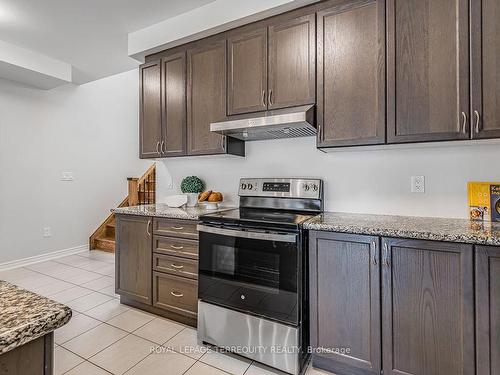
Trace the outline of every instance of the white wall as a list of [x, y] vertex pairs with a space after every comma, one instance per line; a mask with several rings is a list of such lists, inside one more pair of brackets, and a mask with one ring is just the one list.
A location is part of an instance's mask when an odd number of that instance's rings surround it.
[[[138, 74], [135, 70], [80, 86], [65, 86], [48, 92], [20, 86], [0, 79], [0, 263], [20, 259], [87, 244], [89, 236], [109, 213], [109, 209], [117, 205], [127, 194], [126, 176], [140, 176], [151, 162], [138, 160]], [[63, 171], [73, 171], [75, 182], [62, 182], [59, 177]], [[49, 238], [43, 238], [43, 227], [51, 227], [53, 235]]]
[[[451, 147], [437, 146], [422, 148], [407, 146], [402, 149], [378, 150], [353, 150], [326, 154], [316, 149], [314, 138], [299, 138], [299, 139], [247, 142], [247, 157], [194, 157], [172, 159], [159, 163], [158, 194], [163, 196], [178, 192], [180, 180], [187, 175], [197, 175], [205, 180], [208, 188], [223, 192], [229, 205], [237, 205], [237, 187], [239, 177], [295, 177], [319, 177], [325, 180], [326, 210], [361, 213], [396, 214], [420, 216], [455, 217], [467, 218], [467, 180], [500, 181], [500, 170], [497, 165], [500, 158], [500, 144], [460, 145]], [[426, 194], [410, 193], [410, 179], [411, 175], [424, 175], [426, 179]], [[173, 189], [169, 189], [170, 178], [173, 178]]]

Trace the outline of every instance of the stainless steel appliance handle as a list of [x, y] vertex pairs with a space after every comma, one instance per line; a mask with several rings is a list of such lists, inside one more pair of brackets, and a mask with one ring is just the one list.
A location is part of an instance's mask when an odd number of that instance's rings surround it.
[[226, 236], [251, 239], [272, 241], [281, 242], [295, 243], [297, 240], [297, 234], [288, 234], [266, 233], [248, 231], [244, 231], [213, 227], [205, 225], [200, 224], [196, 226], [198, 231], [203, 232], [222, 235]]

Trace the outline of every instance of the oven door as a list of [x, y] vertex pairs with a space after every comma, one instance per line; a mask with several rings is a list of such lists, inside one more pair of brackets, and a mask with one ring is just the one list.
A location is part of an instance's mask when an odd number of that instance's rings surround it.
[[254, 231], [222, 228], [205, 225], [198, 225], [199, 235], [199, 284], [198, 291], [199, 299], [253, 314], [295, 325], [298, 324], [298, 263], [300, 258], [297, 233], [264, 233]]

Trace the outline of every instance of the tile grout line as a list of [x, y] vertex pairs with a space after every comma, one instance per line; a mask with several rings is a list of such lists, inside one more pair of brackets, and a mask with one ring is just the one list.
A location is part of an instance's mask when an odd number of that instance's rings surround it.
[[[91, 289], [87, 287], [85, 287], [81, 285], [76, 284], [73, 282], [66, 280], [61, 279], [57, 277], [55, 277], [51, 275], [46, 274], [40, 271], [30, 269], [30, 271], [49, 277], [51, 277], [59, 281], [61, 281], [72, 284], [72, 285], [83, 288], [89, 290], [93, 292], [98, 292], [96, 291]], [[94, 273], [96, 274], [104, 277], [104, 275], [101, 275], [91, 271], [86, 271], [89, 272]], [[58, 293], [54, 293], [53, 295], [60, 293], [59, 291]], [[71, 288], [66, 289], [67, 290]], [[110, 277], [112, 276], [107, 276]], [[103, 294], [105, 293], [100, 293]], [[71, 301], [66, 301], [69, 302]]]
[[[96, 356], [111, 346], [128, 337], [129, 336], [134, 336], [149, 342], [155, 345], [155, 346], [159, 346], [157, 344], [152, 342], [152, 341], [145, 339], [136, 335], [131, 334], [133, 333], [127, 333], [129, 334], [120, 339], [116, 341], [112, 344], [103, 349], [94, 355], [90, 357], [88, 361], [93, 364], [95, 363], [89, 360]], [[142, 359], [138, 362], [123, 372], [122, 374], [124, 374], [129, 371], [139, 363], [141, 362], [148, 357], [152, 353], [148, 354]]]

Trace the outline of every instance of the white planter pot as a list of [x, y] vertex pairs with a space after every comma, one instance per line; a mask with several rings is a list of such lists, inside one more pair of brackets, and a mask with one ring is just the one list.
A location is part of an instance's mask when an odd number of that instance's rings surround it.
[[188, 193], [186, 194], [187, 198], [187, 206], [189, 207], [193, 207], [197, 206], [198, 200], [198, 193]]

